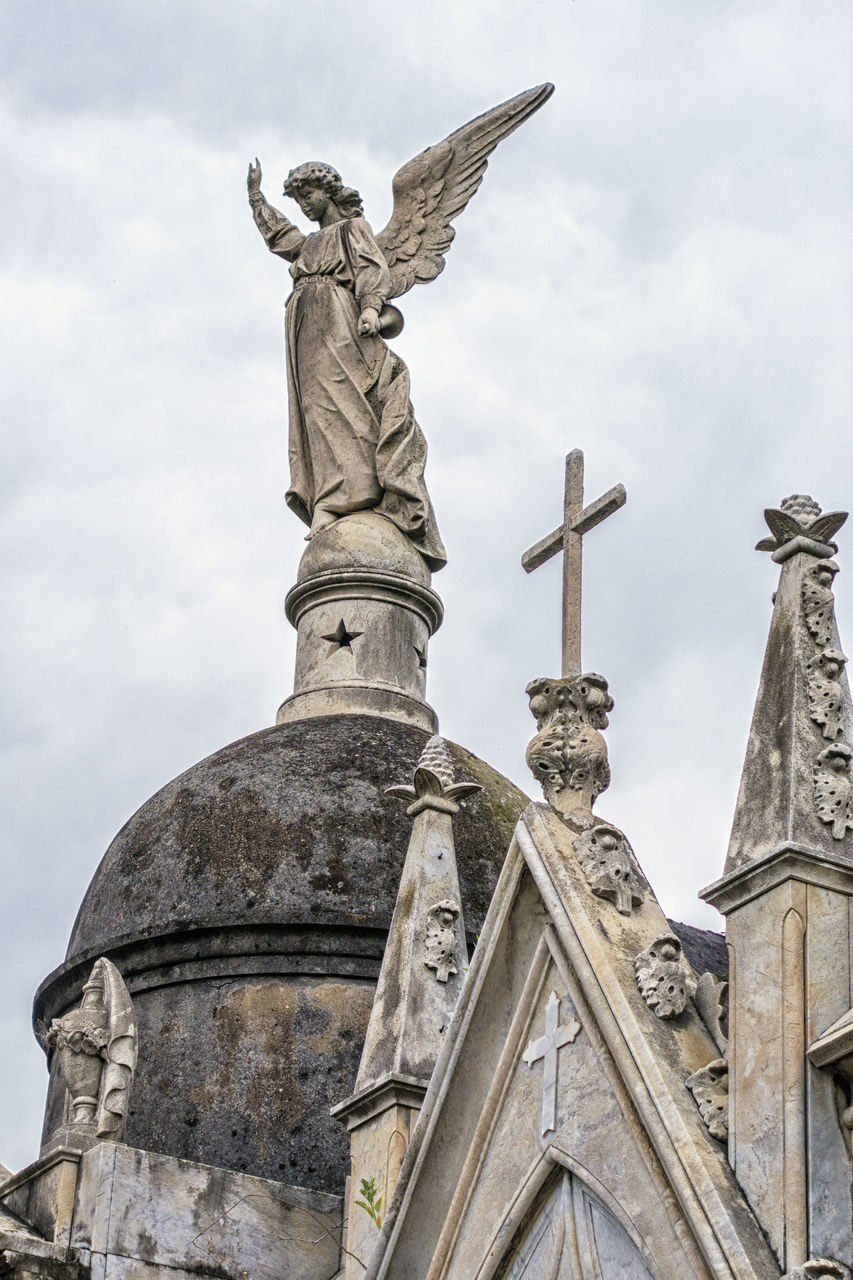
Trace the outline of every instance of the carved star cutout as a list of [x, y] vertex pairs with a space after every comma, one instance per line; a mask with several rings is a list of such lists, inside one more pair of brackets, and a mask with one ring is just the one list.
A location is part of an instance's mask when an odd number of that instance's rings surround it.
[[426, 669], [427, 665], [427, 659], [426, 648], [421, 648], [417, 645], [413, 645], [418, 661], [419, 668]]
[[327, 656], [329, 656], [341, 648], [345, 648], [352, 649], [352, 642], [363, 634], [361, 631], [352, 631], [348, 630], [342, 618], [333, 632], [322, 636], [322, 638], [331, 643]]

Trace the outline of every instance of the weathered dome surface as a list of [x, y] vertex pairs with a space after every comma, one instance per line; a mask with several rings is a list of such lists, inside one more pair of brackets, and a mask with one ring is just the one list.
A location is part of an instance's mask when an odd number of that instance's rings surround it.
[[[327, 1111], [352, 1089], [412, 823], [399, 799], [385, 795], [385, 787], [409, 779], [429, 734], [385, 717], [324, 716], [277, 726], [236, 742], [195, 765], [145, 803], [115, 837], [92, 880], [74, 926], [65, 963], [46, 979], [36, 996], [35, 1019], [47, 1023], [76, 1002], [94, 959], [105, 953], [118, 965], [132, 993], [140, 1034], [140, 1055], [125, 1140], [132, 1145], [299, 1185], [340, 1192], [349, 1167], [346, 1133]], [[479, 930], [525, 797], [511, 783], [468, 752], [450, 743], [459, 779], [478, 781], [485, 789], [466, 801], [454, 824], [465, 918], [471, 936]], [[56, 1120], [64, 1092], [53, 1070], [46, 1116], [46, 1133]]]
[[[138, 810], [113, 840], [86, 893], [69, 942], [67, 958], [98, 952], [122, 936], [237, 923], [319, 923], [388, 929], [412, 823], [399, 799], [384, 794], [386, 786], [408, 781], [429, 734], [391, 720], [360, 716], [320, 717], [266, 729], [216, 752], [167, 785]], [[511, 783], [468, 752], [450, 744], [460, 779], [479, 781], [485, 789], [465, 803], [453, 824], [467, 917], [475, 931], [483, 919], [524, 798]]]

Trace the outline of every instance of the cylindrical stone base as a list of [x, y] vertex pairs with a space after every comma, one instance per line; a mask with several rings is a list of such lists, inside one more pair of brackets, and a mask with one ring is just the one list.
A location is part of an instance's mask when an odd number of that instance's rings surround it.
[[434, 712], [424, 700], [428, 642], [442, 621], [443, 605], [431, 588], [429, 570], [411, 543], [389, 520], [373, 512], [361, 512], [341, 519], [313, 539], [300, 566], [298, 582], [288, 594], [285, 609], [298, 634], [294, 692], [279, 708], [277, 724], [320, 715], [356, 713], [382, 715], [435, 732], [438, 722]]

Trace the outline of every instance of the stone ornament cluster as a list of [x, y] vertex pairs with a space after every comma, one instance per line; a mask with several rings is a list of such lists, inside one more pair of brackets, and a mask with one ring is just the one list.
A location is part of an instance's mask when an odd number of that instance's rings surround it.
[[850, 778], [853, 749], [843, 738], [844, 691], [841, 682], [847, 658], [840, 650], [832, 647], [835, 624], [833, 582], [839, 567], [832, 557], [838, 549], [833, 537], [846, 521], [848, 513], [839, 511], [824, 513], [812, 497], [798, 494], [785, 498], [778, 509], [767, 509], [764, 514], [773, 537], [759, 541], [756, 549], [770, 551], [776, 563], [783, 563], [795, 554], [803, 552], [818, 558], [803, 576], [801, 592], [803, 620], [815, 650], [808, 662], [808, 690], [809, 716], [820, 734], [812, 766], [814, 803], [819, 820], [830, 827], [833, 839], [841, 841], [853, 827], [853, 783]]
[[839, 566], [831, 559], [821, 559], [811, 568], [803, 580], [802, 599], [806, 625], [817, 649], [809, 664], [808, 692], [810, 717], [828, 744], [816, 753], [813, 769], [814, 800], [820, 820], [831, 827], [833, 839], [841, 840], [853, 826], [850, 767], [853, 749], [843, 738], [843, 690], [840, 681], [847, 659], [841, 651], [831, 647], [834, 624], [833, 582]]
[[546, 800], [560, 814], [587, 828], [592, 824], [591, 808], [598, 796], [609, 786], [610, 780], [607, 746], [601, 731], [608, 726], [608, 714], [614, 706], [605, 678], [592, 672], [579, 676], [557, 679], [541, 678], [531, 681], [526, 688], [531, 712], [536, 720], [538, 732], [527, 748], [526, 759], [528, 766], [541, 784]]
[[687, 1078], [686, 1085], [693, 1095], [702, 1118], [711, 1135], [721, 1141], [728, 1140], [729, 1094], [728, 1063], [723, 1057], [713, 1061]]
[[137, 1058], [137, 1034], [130, 995], [118, 969], [107, 959], [101, 956], [96, 962], [84, 987], [80, 1005], [52, 1022], [43, 1039], [45, 1049], [58, 1055], [59, 1068], [67, 1091], [65, 1120], [54, 1137], [66, 1142], [109, 1139], [121, 1142], [126, 1122], [132, 1080]]
[[582, 833], [574, 842], [574, 852], [593, 894], [612, 903], [621, 915], [630, 915], [644, 902], [644, 895], [636, 869], [635, 857], [627, 838], [616, 828], [606, 824], [600, 824]]
[[674, 1018], [683, 1012], [687, 1004], [689, 992], [689, 975], [684, 964], [681, 942], [674, 934], [665, 934], [655, 940], [648, 949], [642, 952], [635, 958], [634, 965], [638, 988], [646, 1004], [658, 1018], [666, 1020]]
[[833, 582], [839, 566], [831, 559], [820, 559], [803, 578], [802, 603], [806, 627], [817, 649], [809, 664], [808, 692], [810, 717], [828, 744], [816, 753], [813, 768], [814, 799], [819, 819], [830, 827], [834, 839], [841, 840], [853, 826], [853, 808], [850, 769], [853, 749], [843, 738], [843, 692], [840, 680], [847, 658], [840, 650], [830, 647], [834, 628], [834, 605]]

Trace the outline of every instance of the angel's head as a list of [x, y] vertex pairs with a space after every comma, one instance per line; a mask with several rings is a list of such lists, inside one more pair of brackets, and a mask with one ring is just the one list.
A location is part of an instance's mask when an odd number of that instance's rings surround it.
[[354, 189], [345, 187], [339, 173], [331, 166], [322, 162], [307, 162], [290, 171], [284, 183], [284, 194], [295, 199], [305, 215], [313, 221], [322, 222], [328, 211], [335, 211], [340, 219], [354, 218], [363, 214], [363, 204], [359, 193]]

